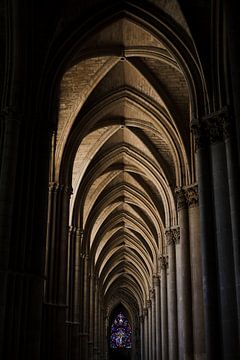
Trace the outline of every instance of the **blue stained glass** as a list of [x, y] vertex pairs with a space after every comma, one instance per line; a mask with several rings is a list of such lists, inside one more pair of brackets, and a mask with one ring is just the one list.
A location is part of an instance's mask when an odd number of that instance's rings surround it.
[[125, 349], [129, 349], [131, 348], [132, 338], [132, 334], [131, 327], [125, 315], [121, 312], [115, 317], [115, 318], [111, 326], [110, 347], [114, 349], [118, 349], [122, 348]]

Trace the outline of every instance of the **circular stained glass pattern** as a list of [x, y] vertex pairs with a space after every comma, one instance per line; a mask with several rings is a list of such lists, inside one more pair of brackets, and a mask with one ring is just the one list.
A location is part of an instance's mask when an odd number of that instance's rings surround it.
[[117, 316], [115, 318], [111, 326], [110, 345], [111, 349], [131, 349], [132, 341], [132, 334], [131, 327], [127, 318], [122, 312], [119, 312]]

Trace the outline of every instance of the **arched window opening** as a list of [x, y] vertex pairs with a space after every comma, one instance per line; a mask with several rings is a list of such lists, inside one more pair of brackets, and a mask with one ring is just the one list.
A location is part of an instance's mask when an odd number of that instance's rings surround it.
[[110, 348], [115, 349], [131, 349], [132, 345], [132, 332], [131, 327], [127, 318], [123, 313], [124, 312], [119, 312], [114, 319], [111, 325], [110, 334]]

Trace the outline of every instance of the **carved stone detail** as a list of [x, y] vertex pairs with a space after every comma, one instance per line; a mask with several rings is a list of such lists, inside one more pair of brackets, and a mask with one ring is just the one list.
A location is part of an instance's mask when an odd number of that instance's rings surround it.
[[168, 229], [165, 232], [167, 245], [169, 246], [177, 244], [179, 244], [180, 240], [180, 229], [179, 227], [176, 227]]
[[186, 190], [186, 194], [187, 202], [189, 207], [193, 207], [198, 206], [199, 202], [198, 185], [194, 185], [192, 186], [187, 188]]
[[70, 196], [72, 193], [72, 187], [68, 185], [59, 184], [58, 182], [50, 182], [49, 185], [49, 192], [55, 192], [62, 191], [68, 196]]
[[191, 131], [194, 137], [195, 143], [195, 151], [206, 146], [208, 143], [208, 141], [206, 133], [204, 127], [199, 122], [199, 120], [193, 120], [191, 126]]
[[186, 200], [185, 190], [182, 188], [177, 188], [175, 191], [177, 199], [177, 208], [178, 210], [182, 209], [187, 208], [187, 198]]
[[204, 125], [206, 129], [206, 132], [208, 136], [209, 143], [212, 144], [219, 142], [224, 140], [223, 125], [222, 120], [223, 118], [218, 116], [214, 116], [209, 118], [204, 119]]
[[195, 142], [195, 150], [203, 147], [209, 145], [214, 144], [217, 142], [223, 141], [230, 137], [230, 131], [231, 133], [230, 124], [230, 118], [228, 109], [225, 107], [218, 111], [205, 116], [201, 119], [197, 120], [196, 119], [192, 120], [191, 130], [194, 136]]
[[160, 261], [160, 267], [163, 271], [164, 270], [168, 267], [168, 259], [167, 255], [161, 255], [159, 259]]

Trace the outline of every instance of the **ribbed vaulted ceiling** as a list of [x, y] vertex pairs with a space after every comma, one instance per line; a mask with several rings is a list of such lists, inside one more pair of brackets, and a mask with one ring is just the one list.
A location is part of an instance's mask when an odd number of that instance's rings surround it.
[[166, 253], [164, 234], [165, 229], [176, 224], [175, 188], [190, 183], [190, 165], [189, 103], [187, 85], [183, 74], [178, 64], [161, 41], [132, 21], [122, 18], [109, 25], [89, 38], [79, 51], [79, 58], [64, 74], [61, 84], [60, 103], [56, 147], [56, 176], [65, 176], [71, 181], [73, 192], [71, 199], [69, 224], [73, 224], [83, 229], [84, 234], [82, 246], [82, 250], [89, 254], [92, 269], [99, 281], [106, 304], [115, 303], [117, 298], [130, 307], [136, 304], [141, 308], [145, 305], [152, 285], [153, 277], [159, 270], [159, 256]]

